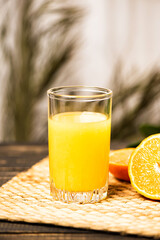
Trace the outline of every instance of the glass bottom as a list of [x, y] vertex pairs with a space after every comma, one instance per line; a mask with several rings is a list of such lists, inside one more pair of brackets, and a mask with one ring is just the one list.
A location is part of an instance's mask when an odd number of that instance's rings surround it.
[[107, 183], [104, 187], [92, 191], [84, 192], [71, 192], [63, 190], [58, 189], [55, 187], [53, 182], [52, 181], [50, 185], [50, 189], [51, 195], [52, 195], [54, 200], [59, 201], [61, 201], [67, 203], [78, 203], [82, 204], [89, 203], [95, 203], [105, 199], [107, 197], [108, 185]]

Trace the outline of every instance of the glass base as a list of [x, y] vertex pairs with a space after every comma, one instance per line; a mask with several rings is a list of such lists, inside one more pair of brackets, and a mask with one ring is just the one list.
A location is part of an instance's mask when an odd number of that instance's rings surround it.
[[52, 195], [54, 200], [58, 201], [62, 201], [66, 203], [78, 203], [82, 204], [89, 203], [95, 203], [105, 199], [107, 196], [108, 184], [105, 185], [107, 186], [102, 187], [102, 188], [91, 191], [85, 192], [71, 192], [63, 190], [58, 189], [55, 187], [53, 181], [50, 185], [50, 189], [51, 195]]

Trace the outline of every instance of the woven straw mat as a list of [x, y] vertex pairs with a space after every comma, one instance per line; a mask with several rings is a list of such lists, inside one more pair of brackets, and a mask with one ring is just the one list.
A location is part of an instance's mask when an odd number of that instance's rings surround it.
[[135, 192], [129, 183], [119, 181], [110, 175], [109, 194], [107, 199], [99, 203], [91, 204], [70, 204], [54, 201], [50, 195], [48, 165], [48, 158], [45, 158], [26, 172], [23, 172], [14, 177], [0, 188], [0, 219], [4, 219], [14, 221], [21, 221], [39, 223], [54, 224], [58, 225], [100, 230], [124, 233], [129, 234], [134, 234], [152, 237], [160, 237], [160, 202], [146, 199]]

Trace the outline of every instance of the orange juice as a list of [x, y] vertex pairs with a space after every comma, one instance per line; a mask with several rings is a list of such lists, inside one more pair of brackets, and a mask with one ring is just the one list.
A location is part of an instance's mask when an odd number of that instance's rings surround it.
[[110, 133], [111, 123], [110, 119], [105, 115], [100, 113], [90, 112], [66, 112], [64, 113], [57, 114], [49, 118], [49, 154], [50, 174], [50, 178], [51, 182], [54, 182], [54, 186], [58, 189], [73, 192], [83, 192], [95, 190], [105, 186], [108, 180], [109, 153], [110, 149]]

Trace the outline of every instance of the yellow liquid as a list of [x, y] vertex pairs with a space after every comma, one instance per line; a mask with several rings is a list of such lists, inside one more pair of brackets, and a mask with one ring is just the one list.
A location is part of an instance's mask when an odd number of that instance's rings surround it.
[[51, 182], [53, 181], [56, 188], [61, 190], [77, 192], [80, 191], [89, 191], [100, 188], [106, 185], [108, 178], [109, 153], [110, 149], [110, 134], [111, 122], [106, 115], [100, 113], [88, 112], [67, 112], [54, 115], [52, 118], [49, 118], [49, 156], [50, 174], [50, 178]]

